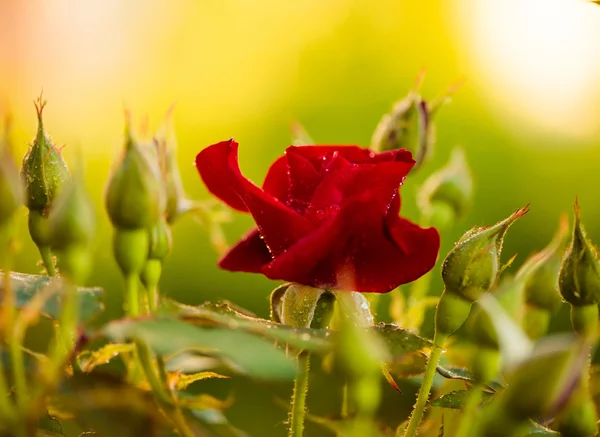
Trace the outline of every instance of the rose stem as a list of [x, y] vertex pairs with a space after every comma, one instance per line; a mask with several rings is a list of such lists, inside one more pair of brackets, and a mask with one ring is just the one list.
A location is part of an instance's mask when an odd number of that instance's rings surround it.
[[414, 437], [416, 434], [422, 418], [429, 397], [438, 363], [441, 355], [442, 349], [439, 345], [444, 343], [444, 340], [437, 338], [439, 339], [434, 339], [434, 346], [429, 358], [428, 362], [419, 391], [416, 403], [409, 421], [404, 437]]
[[304, 420], [306, 408], [306, 398], [308, 387], [308, 378], [310, 366], [310, 354], [304, 350], [298, 357], [298, 373], [295, 380], [291, 403], [291, 422], [288, 437], [302, 437], [304, 429]]
[[57, 273], [54, 264], [52, 255], [51, 250], [49, 246], [40, 246], [39, 251], [44, 265], [46, 269], [49, 276], [56, 276]]

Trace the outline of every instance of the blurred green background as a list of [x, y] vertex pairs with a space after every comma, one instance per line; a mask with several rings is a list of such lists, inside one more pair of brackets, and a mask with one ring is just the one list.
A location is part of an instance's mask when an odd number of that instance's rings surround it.
[[[451, 233], [443, 235], [442, 256], [468, 227], [496, 222], [528, 202], [532, 211], [512, 228], [505, 243], [504, 258], [519, 253], [515, 266], [550, 240], [562, 211], [571, 214], [574, 198], [579, 196], [584, 224], [593, 240], [600, 241], [600, 93], [600, 8], [582, 0], [429, 0], [418, 1], [312, 0], [291, 2], [275, 0], [155, 1], [0, 0], [0, 113], [11, 112], [15, 125], [13, 140], [20, 155], [24, 153], [37, 125], [32, 100], [43, 90], [48, 103], [45, 114], [46, 126], [57, 145], [66, 144], [66, 158], [73, 166], [79, 151], [83, 152], [88, 187], [98, 207], [100, 227], [96, 241], [96, 264], [90, 283], [107, 288], [109, 314], [119, 315], [121, 283], [110, 249], [110, 228], [101, 201], [112, 162], [122, 146], [123, 108], [129, 106], [139, 120], [147, 116], [152, 130], [157, 127], [169, 104], [176, 102], [175, 120], [179, 142], [179, 160], [186, 191], [195, 200], [209, 197], [192, 164], [195, 154], [208, 145], [234, 136], [239, 143], [241, 170], [259, 184], [271, 162], [290, 144], [290, 125], [299, 120], [317, 142], [368, 145], [375, 126], [394, 101], [406, 94], [420, 70], [428, 71], [422, 93], [431, 99], [457, 80], [465, 83], [438, 115], [436, 152], [431, 162], [407, 181], [402, 190], [404, 215], [417, 220], [414, 194], [427, 175], [445, 163], [453, 146], [464, 147], [477, 185], [472, 213]], [[257, 275], [235, 274], [219, 270], [205, 230], [188, 216], [174, 228], [174, 250], [163, 277], [162, 288], [169, 296], [191, 303], [226, 298], [265, 317], [268, 313], [268, 294], [277, 284]], [[232, 414], [249, 427], [264, 414], [269, 428], [252, 435], [284, 435], [285, 411], [267, 412], [267, 391], [242, 392]], [[23, 209], [22, 235], [16, 270], [39, 273], [38, 256], [27, 234]], [[238, 213], [225, 229], [231, 243], [251, 227], [251, 219]], [[442, 289], [437, 268], [432, 293]]]

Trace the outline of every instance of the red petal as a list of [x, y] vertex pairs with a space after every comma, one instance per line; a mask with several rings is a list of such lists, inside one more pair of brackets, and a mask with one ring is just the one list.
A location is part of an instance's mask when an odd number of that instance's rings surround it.
[[247, 207], [239, 195], [237, 176], [234, 171], [230, 168], [230, 155], [233, 155], [233, 159], [237, 168], [237, 155], [238, 143], [231, 139], [213, 145], [202, 150], [196, 157], [195, 163], [201, 177], [210, 192], [234, 209], [244, 212], [248, 211]]
[[232, 271], [239, 271], [255, 273], [260, 273], [263, 266], [271, 261], [272, 257], [258, 230], [254, 229], [231, 249], [219, 262], [219, 266], [224, 269]]
[[197, 167], [202, 178], [211, 192], [236, 209], [251, 213], [264, 240], [271, 253], [276, 256], [312, 230], [313, 226], [308, 220], [284, 204], [272, 195], [262, 190], [247, 179], [241, 174], [238, 164], [238, 143], [232, 140], [212, 145], [198, 154], [196, 161]]
[[262, 268], [262, 273], [270, 279], [279, 279], [311, 286], [331, 286], [335, 284], [335, 273], [331, 266], [331, 253], [335, 251], [336, 244], [343, 243], [343, 237], [340, 238], [341, 228], [340, 216], [334, 216], [322, 223], [320, 227], [310, 234], [301, 239], [287, 250]]
[[265, 178], [263, 185], [263, 190], [285, 203], [289, 196], [290, 188], [290, 181], [288, 169], [288, 159], [285, 155], [278, 158], [270, 167]]
[[361, 292], [388, 292], [400, 285], [416, 280], [434, 267], [437, 259], [440, 243], [439, 233], [433, 228], [424, 229], [402, 218], [398, 218], [393, 228], [387, 229], [383, 226], [373, 228], [351, 240], [346, 250], [346, 262], [352, 266], [340, 265], [338, 269], [351, 271], [355, 279], [353, 290]]
[[[324, 212], [332, 208], [339, 209], [358, 200], [366, 209], [357, 212], [354, 218], [355, 228], [366, 222], [373, 222], [373, 218], [377, 220], [387, 214], [391, 207], [394, 199], [398, 197], [398, 189], [415, 162], [397, 161], [357, 165], [341, 163], [342, 157], [331, 163], [336, 167], [330, 171], [316, 190], [306, 216], [313, 220], [322, 218]], [[399, 205], [397, 199], [394, 208]]]

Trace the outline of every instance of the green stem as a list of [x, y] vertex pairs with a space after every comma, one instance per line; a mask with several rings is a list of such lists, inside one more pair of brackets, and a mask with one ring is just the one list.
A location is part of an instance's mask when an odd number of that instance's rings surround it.
[[50, 246], [39, 246], [38, 248], [44, 265], [46, 269], [49, 276], [55, 276], [57, 273], [54, 264]]
[[482, 396], [483, 388], [483, 384], [475, 384], [471, 389], [463, 408], [463, 412], [455, 437], [469, 437], [473, 421]]
[[418, 395], [417, 400], [404, 435], [404, 437], [414, 437], [417, 432], [424, 413], [425, 408], [429, 397], [437, 367], [441, 355], [442, 349], [440, 346], [434, 345], [426, 368]]
[[126, 309], [128, 317], [136, 317], [140, 315], [140, 296], [138, 284], [138, 279], [136, 274], [132, 274], [125, 276], [126, 296]]
[[152, 390], [159, 401], [163, 404], [171, 406], [173, 405], [173, 399], [163, 386], [162, 382], [159, 377], [154, 367], [151, 351], [147, 345], [140, 341], [135, 341], [136, 348], [139, 360], [147, 380]]
[[295, 380], [293, 393], [291, 403], [291, 408], [290, 415], [291, 421], [288, 436], [291, 437], [302, 437], [304, 429], [304, 421], [306, 409], [306, 398], [308, 387], [308, 380], [310, 365], [310, 354], [304, 350], [298, 357], [298, 373]]
[[[348, 419], [347, 418], [349, 414], [349, 402], [348, 387], [348, 383], [349, 382], [345, 381], [342, 388], [342, 397], [341, 416], [342, 420]], [[341, 430], [336, 433], [337, 437], [343, 437], [344, 433]]]
[[168, 416], [172, 421], [181, 435], [185, 437], [193, 437], [194, 435], [188, 426], [181, 410], [178, 406], [173, 398], [171, 393], [165, 388], [166, 384], [166, 380], [161, 380], [161, 377], [167, 373], [160, 369], [162, 360], [159, 360], [159, 371], [160, 377], [158, 376], [153, 364], [151, 351], [147, 345], [140, 341], [136, 341], [135, 344], [139, 360], [145, 376], [154, 394]]

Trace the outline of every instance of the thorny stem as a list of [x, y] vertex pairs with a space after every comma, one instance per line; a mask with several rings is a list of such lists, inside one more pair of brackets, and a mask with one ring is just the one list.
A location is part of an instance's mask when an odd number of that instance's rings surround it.
[[417, 432], [424, 413], [425, 408], [429, 397], [438, 363], [441, 355], [442, 349], [439, 345], [434, 345], [426, 368], [418, 395], [417, 400], [410, 418], [409, 423], [405, 432], [404, 437], [414, 437]]
[[298, 355], [298, 373], [295, 380], [291, 403], [290, 418], [291, 421], [288, 436], [291, 437], [302, 437], [304, 429], [304, 421], [306, 410], [306, 398], [308, 387], [308, 380], [310, 365], [310, 356], [309, 352], [303, 351]]

